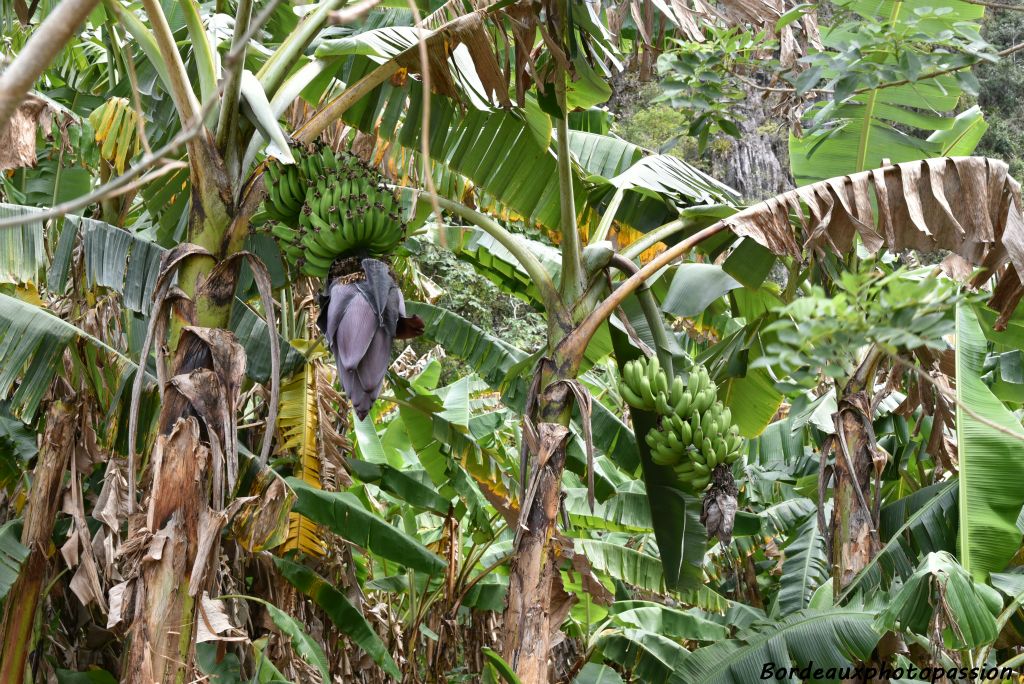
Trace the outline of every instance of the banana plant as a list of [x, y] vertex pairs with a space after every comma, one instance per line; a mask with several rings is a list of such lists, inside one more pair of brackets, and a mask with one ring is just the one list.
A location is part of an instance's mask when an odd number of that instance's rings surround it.
[[[129, 681], [170, 681], [192, 676], [211, 651], [198, 640], [227, 632], [214, 602], [226, 523], [257, 583], [282, 575], [392, 678], [406, 654], [426, 652], [442, 674], [457, 657], [447, 630], [469, 603], [503, 611], [503, 651], [475, 669], [534, 683], [546, 679], [553, 638], [563, 626], [587, 637], [589, 655], [653, 679], [744, 681], [781, 635], [780, 656], [798, 664], [840, 653], [848, 661], [867, 659], [878, 642], [877, 610], [857, 605], [854, 590], [913, 578], [917, 555], [950, 550], [949, 517], [957, 491], [961, 563], [977, 579], [1004, 569], [1014, 542], [1014, 494], [978, 504], [971, 493], [993, 487], [998, 477], [985, 443], [1009, 454], [1018, 427], [983, 385], [984, 344], [965, 309], [957, 349], [959, 406], [985, 405], [990, 418], [961, 415], [963, 469], [958, 484], [924, 482], [944, 468], [892, 477], [876, 554], [828, 579], [825, 550], [859, 540], [860, 524], [842, 536], [807, 504], [822, 473], [779, 417], [783, 363], [771, 360], [780, 317], [799, 318], [799, 290], [809, 283], [832, 286], [867, 252], [944, 249], [984, 270], [973, 284], [992, 287], [988, 328], [1009, 326], [1022, 288], [1020, 188], [999, 161], [969, 158], [862, 164], [747, 208], [730, 189], [674, 157], [650, 153], [615, 137], [576, 129], [580, 113], [609, 97], [602, 80], [618, 66], [605, 11], [551, 2], [539, 14], [517, 3], [447, 4], [415, 26], [388, 26], [384, 9], [353, 30], [327, 29], [345, 3], [324, 0], [299, 17], [275, 4], [219, 3], [211, 16], [198, 3], [104, 2], [92, 13], [76, 54], [56, 56], [95, 4], [69, 0], [54, 7], [1, 77], [2, 91], [19, 98], [52, 61], [60, 66], [41, 86], [63, 89], [70, 64], [101, 49], [107, 70], [82, 70], [88, 96], [55, 93], [86, 126], [94, 113], [93, 149], [71, 164], [105, 187], [123, 190], [148, 169], [139, 195], [99, 196], [102, 222], [72, 216], [44, 227], [42, 221], [89, 207], [93, 179], [79, 197], [24, 195], [23, 202], [58, 205], [27, 219], [22, 211], [1, 217], [0, 271], [22, 286], [4, 293], [0, 387], [26, 419], [50, 405], [45, 434], [62, 431], [67, 411], [47, 394], [67, 390], [67, 377], [106, 399], [103, 416], [124, 421], [126, 507], [146, 524], [131, 528], [128, 548], [149, 549], [115, 591], [96, 591], [130, 638], [121, 670]], [[328, 376], [308, 321], [283, 320], [294, 299], [314, 296], [317, 286], [274, 264], [277, 248], [251, 231], [266, 191], [307, 145], [344, 124], [373, 137], [371, 158], [416, 196], [417, 211], [471, 226], [433, 225], [434, 238], [545, 312], [548, 338], [533, 355], [494, 338], [437, 306], [409, 302], [429, 338], [466, 360], [476, 374], [438, 390], [428, 379], [391, 377], [385, 398], [352, 425], [357, 450], [337, 456], [353, 487], [329, 492], [312, 456], [328, 440], [312, 390]], [[689, 385], [700, 390], [702, 432], [726, 412], [751, 445], [724, 482], [707, 495], [665, 462], [649, 440]], [[53, 535], [55, 488], [39, 486], [27, 511], [18, 588], [38, 596], [39, 552]], [[863, 420], [834, 454], [856, 454], [832, 519], [872, 510], [862, 500], [872, 445]], [[305, 663], [323, 676], [338, 651], [317, 645], [287, 614], [258, 597], [235, 598], [267, 616]], [[36, 606], [27, 612], [14, 601], [5, 605], [5, 672], [23, 680]], [[357, 595], [332, 587], [345, 581], [403, 597], [380, 610], [403, 614], [400, 640], [377, 634]], [[108, 294], [122, 302], [125, 338], [105, 337], [74, 318]], [[292, 480], [245, 467], [245, 445], [266, 461], [280, 408], [282, 451], [300, 459]], [[799, 419], [821, 431], [854, 394], [873, 389], [879, 351], [825, 415], [818, 396]], [[786, 580], [758, 587], [739, 572], [780, 559], [751, 540], [767, 531], [781, 546]], [[259, 525], [242, 485], [281, 506], [296, 500], [292, 526]], [[346, 548], [356, 579], [318, 563], [326, 534]], [[763, 517], [740, 510], [710, 549], [702, 519], [719, 521], [737, 503], [772, 507]], [[625, 590], [650, 599], [671, 593], [708, 613], [698, 617], [615, 595]], [[619, 389], [642, 363], [649, 389], [664, 379], [664, 401]], [[263, 567], [244, 554], [263, 547], [279, 540], [291, 557]], [[505, 409], [473, 411], [479, 382], [502, 394]], [[949, 431], [938, 400], [928, 420], [938, 443]], [[37, 472], [80, 467], [60, 449]], [[915, 509], [904, 495], [908, 481], [930, 498]], [[317, 106], [298, 120], [289, 110], [299, 96]], [[789, 272], [784, 288], [766, 281], [778, 262]], [[684, 337], [668, 326], [669, 319], [697, 322]], [[893, 445], [924, 470], [908, 439]], [[733, 476], [748, 479], [743, 494], [728, 490]], [[724, 640], [724, 621], [734, 618], [735, 639]], [[59, 307], [70, 291], [80, 298], [70, 311]], [[240, 445], [236, 412], [250, 424]], [[570, 674], [595, 673], [583, 659]], [[558, 244], [546, 249], [524, 229]], [[26, 191], [35, 170], [18, 171]]]

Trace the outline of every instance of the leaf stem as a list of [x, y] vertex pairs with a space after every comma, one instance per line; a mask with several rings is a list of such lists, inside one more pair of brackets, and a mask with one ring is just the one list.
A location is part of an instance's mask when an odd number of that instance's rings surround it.
[[[673, 365], [673, 357], [669, 350], [670, 343], [661, 310], [652, 292], [645, 282], [635, 291], [652, 336], [655, 346], [655, 352], [662, 367], [670, 379], [675, 375]], [[639, 267], [630, 260], [617, 254], [612, 257], [609, 265], [631, 276], [639, 272]]]
[[625, 187], [619, 187], [615, 191], [595, 231], [589, 238], [588, 242], [591, 244], [607, 239], [609, 233], [615, 217], [624, 197]]
[[[161, 6], [157, 0], [141, 0], [152, 27], [152, 32], [168, 75], [171, 96], [184, 128], [192, 127], [199, 117], [200, 106], [192, 89], [190, 81], [171, 29]], [[193, 160], [194, 164], [200, 160]]]
[[327, 20], [328, 14], [346, 4], [347, 0], [326, 0], [318, 5], [285, 39], [256, 74], [269, 100], [284, 81], [296, 62]]
[[550, 275], [535, 255], [509, 231], [489, 216], [461, 204], [440, 196], [424, 192], [443, 209], [451, 212], [471, 222], [495, 239], [512, 254], [538, 287], [544, 305], [552, 316], [564, 322], [568, 320], [569, 314], [558, 291], [555, 287]]
[[[227, 152], [227, 146], [232, 131], [237, 129], [241, 83], [241, 75], [244, 65], [244, 59], [231, 60], [225, 59], [223, 64], [224, 92], [216, 132], [216, 147], [226, 159], [230, 156]], [[243, 41], [248, 33], [251, 17], [253, 0], [239, 0], [235, 21], [235, 28], [229, 55], [240, 49], [244, 51], [245, 42]]]
[[727, 229], [729, 219], [723, 219], [678, 243], [660, 254], [629, 277], [594, 309], [560, 344], [560, 356], [570, 359], [575, 365], [580, 362], [590, 340], [602, 324], [628, 296], [641, 287], [653, 275], [677, 258], [688, 252], [699, 243]]
[[648, 232], [621, 251], [620, 254], [624, 257], [631, 260], [637, 258], [645, 251], [659, 242], [663, 241], [667, 238], [684, 229], [685, 225], [681, 218], [670, 221], [655, 229]]
[[573, 303], [578, 299], [584, 288], [584, 276], [582, 264], [581, 242], [576, 217], [572, 170], [571, 165], [572, 161], [568, 140], [568, 113], [565, 88], [566, 72], [559, 67], [556, 77], [556, 96], [563, 116], [556, 118], [557, 152], [557, 162], [560, 196], [560, 215], [562, 270], [560, 286], [563, 302]]

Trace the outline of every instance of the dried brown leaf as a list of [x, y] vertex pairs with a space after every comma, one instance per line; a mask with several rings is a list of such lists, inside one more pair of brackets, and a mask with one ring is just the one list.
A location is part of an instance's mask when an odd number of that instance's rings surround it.
[[51, 117], [51, 111], [45, 100], [33, 95], [28, 95], [11, 116], [8, 127], [0, 132], [0, 171], [34, 166], [36, 162], [36, 143], [38, 127], [48, 128]]
[[212, 599], [205, 590], [198, 604], [199, 609], [197, 621], [196, 642], [199, 643], [213, 641], [243, 641], [248, 638], [233, 625], [226, 611], [224, 601]]
[[[961, 157], [908, 162], [828, 180], [795, 189], [744, 210], [724, 221], [737, 236], [749, 237], [776, 254], [801, 258], [806, 249], [849, 251], [856, 233], [868, 249], [876, 251], [884, 246], [893, 251], [912, 249], [926, 251], [947, 250], [962, 257], [967, 263], [988, 268], [987, 279], [997, 274], [992, 270], [1009, 260], [1013, 267], [1002, 274], [991, 301], [1006, 317], [1024, 293], [1018, 274], [1024, 272], [1024, 229], [1019, 184], [1006, 173], [1006, 163], [979, 157]], [[793, 228], [793, 214], [802, 228]], [[878, 210], [870, 209], [873, 197]], [[805, 211], [811, 221], [804, 222]]]

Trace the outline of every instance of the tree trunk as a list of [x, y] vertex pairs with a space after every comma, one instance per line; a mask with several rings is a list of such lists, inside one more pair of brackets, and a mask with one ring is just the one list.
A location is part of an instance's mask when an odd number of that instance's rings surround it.
[[[877, 509], [872, 491], [877, 466], [884, 466], [884, 462], [875, 462], [878, 454], [872, 423], [872, 410], [869, 392], [873, 389], [876, 370], [882, 354], [877, 348], [872, 347], [842, 392], [834, 419], [836, 430], [834, 449], [835, 453], [833, 514], [829, 534], [832, 546], [832, 570], [834, 594], [837, 599], [861, 571], [873, 560], [881, 549], [877, 529]], [[890, 638], [881, 640], [866, 665], [877, 670], [880, 664], [887, 661], [893, 650]], [[888, 682], [883, 678], [869, 678], [864, 675], [847, 680], [845, 684], [862, 684]]]
[[176, 354], [172, 379], [166, 386], [151, 466], [153, 477], [145, 527], [153, 535], [146, 543], [146, 555], [141, 559], [125, 681], [140, 683], [193, 681], [195, 600], [210, 588], [218, 566], [220, 530], [228, 516], [222, 510], [224, 499], [231, 494], [234, 433], [233, 416], [245, 363], [244, 352], [228, 330], [190, 327], [183, 334]]
[[[123, 681], [143, 683], [193, 681], [195, 601], [205, 587], [191, 585], [208, 577], [210, 572], [197, 572], [196, 554], [200, 546], [200, 533], [210, 507], [215, 470], [222, 467], [225, 445], [234, 443], [234, 435], [212, 435], [208, 419], [202, 421], [191, 401], [167, 382], [157, 426], [159, 433], [151, 460], [152, 478], [145, 529], [153, 535], [152, 545], [142, 560], [135, 592], [134, 611]], [[210, 276], [214, 266], [238, 251], [248, 231], [248, 219], [259, 199], [249, 202], [253, 206], [231, 207], [226, 175], [216, 150], [205, 149], [206, 158], [214, 160], [208, 168], [198, 169], [192, 159], [193, 190], [189, 240], [209, 250], [216, 258], [198, 257], [187, 260], [178, 273], [179, 284], [195, 305], [183, 308], [192, 316], [189, 321], [173, 315], [167, 346], [176, 351], [169, 378], [186, 377], [203, 369], [221, 374], [211, 351], [214, 345], [194, 334], [182, 334], [183, 326], [198, 325], [211, 332], [228, 326], [239, 265], [220, 272], [214, 281]], [[220, 533], [210, 543], [204, 559], [216, 567]], [[239, 387], [221, 378], [220, 390], [233, 386], [233, 396], [225, 395], [232, 416]], [[211, 448], [211, 440], [218, 440], [218, 449]], [[218, 401], [211, 395], [206, 401]]]
[[[530, 436], [529, 415], [524, 418], [524, 439], [530, 452], [532, 465], [525, 496], [521, 504], [520, 523], [510, 565], [510, 578], [504, 622], [504, 658], [510, 664], [524, 684], [538, 684], [548, 681], [548, 660], [552, 635], [565, 617], [563, 593], [556, 554], [550, 543], [560, 507], [562, 475], [564, 471], [571, 410], [571, 393], [567, 385], [556, 381], [541, 393], [538, 415], [540, 419], [534, 434]], [[549, 379], [550, 373], [542, 371], [542, 378]]]
[[834, 499], [830, 533], [834, 591], [837, 599], [861, 570], [867, 566], [879, 551], [872, 491], [872, 484], [875, 474], [875, 457], [877, 450], [872, 424], [871, 402], [868, 393], [873, 387], [874, 379], [881, 352], [873, 346], [841, 393], [834, 419], [835, 428]]
[[199, 427], [196, 418], [179, 418], [169, 435], [160, 434], [154, 449], [153, 466], [156, 471], [147, 519], [147, 528], [155, 531], [150, 548], [142, 563], [136, 601], [138, 614], [131, 631], [131, 649], [122, 681], [142, 683], [191, 681], [192, 631], [194, 620], [194, 601], [189, 590], [190, 573], [196, 558], [200, 519], [205, 507], [203, 487], [210, 453], [199, 441]]
[[32, 633], [43, 587], [47, 580], [47, 569], [54, 524], [60, 500], [63, 478], [74, 444], [76, 416], [69, 404], [58, 402], [51, 405], [47, 413], [43, 438], [25, 512], [21, 543], [30, 550], [4, 603], [3, 621], [0, 625], [0, 682], [20, 683], [25, 681], [27, 659], [32, 645]]
[[869, 400], [864, 392], [856, 392], [842, 397], [836, 418], [837, 436], [835, 464], [834, 468], [835, 486], [832, 523], [834, 588], [837, 597], [849, 585], [860, 571], [867, 566], [878, 552], [874, 516], [871, 505], [874, 468], [874, 441], [869, 429], [870, 423]]

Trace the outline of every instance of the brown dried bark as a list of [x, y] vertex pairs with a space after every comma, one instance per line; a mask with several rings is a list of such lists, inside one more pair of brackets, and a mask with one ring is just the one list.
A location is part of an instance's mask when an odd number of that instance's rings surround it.
[[870, 423], [868, 401], [863, 391], [843, 396], [836, 420], [838, 439], [834, 469], [835, 487], [832, 524], [834, 588], [837, 596], [849, 585], [860, 571], [865, 568], [879, 551], [873, 513], [870, 507], [872, 496], [874, 440], [865, 425]]
[[141, 684], [193, 680], [195, 601], [209, 586], [219, 545], [219, 526], [228, 520], [221, 512], [225, 483], [219, 475], [227, 465], [227, 477], [231, 480], [235, 445], [234, 409], [244, 365], [244, 353], [229, 331], [191, 327], [184, 330], [175, 359], [175, 373], [165, 388], [158, 435], [152, 458], [152, 486], [143, 534], [150, 536], [145, 542], [148, 549], [140, 561], [135, 589], [134, 618], [130, 632], [131, 643], [126, 660], [122, 681]]
[[4, 605], [3, 620], [0, 624], [0, 682], [25, 682], [25, 670], [32, 639], [33, 627], [47, 578], [53, 528], [59, 504], [63, 478], [75, 441], [76, 414], [69, 404], [58, 402], [50, 405], [45, 422], [46, 426], [25, 512], [21, 542], [30, 550]]
[[210, 453], [199, 441], [199, 422], [193, 417], [178, 419], [169, 435], [160, 435], [154, 450], [154, 477], [153, 492], [147, 516], [147, 528], [156, 531], [142, 560], [136, 596], [136, 617], [131, 630], [131, 646], [122, 681], [141, 684], [179, 681], [178, 672], [190, 670], [194, 613], [194, 603], [188, 582], [198, 547], [198, 533], [201, 517], [206, 508], [206, 498], [202, 490]]
[[36, 139], [38, 127], [49, 128], [50, 114], [48, 103], [41, 98], [29, 94], [12, 114], [8, 127], [0, 133], [0, 171], [34, 166], [36, 162]]
[[[872, 485], [885, 462], [877, 459], [879, 453], [872, 425], [872, 404], [868, 392], [874, 387], [875, 377], [882, 352], [872, 347], [842, 392], [833, 418], [836, 429], [834, 441], [835, 461], [830, 471], [834, 479], [833, 515], [828, 535], [832, 546], [832, 573], [835, 596], [839, 597], [845, 589], [879, 552], [881, 545], [877, 530], [877, 500], [872, 493]], [[876, 666], [887, 661], [890, 654], [882, 652], [888, 647], [881, 643], [867, 664]], [[889, 681], [862, 676], [847, 680], [847, 684], [864, 684]], [[827, 479], [830, 472], [824, 471], [821, 477]]]
[[[836, 430], [834, 441], [835, 460], [831, 473], [834, 478], [834, 504], [829, 536], [831, 546], [835, 596], [839, 596], [861, 570], [868, 565], [880, 549], [873, 506], [872, 485], [875, 473], [877, 448], [872, 427], [872, 409], [868, 391], [872, 387], [882, 352], [872, 347], [842, 391], [838, 404], [838, 409], [833, 418]], [[824, 471], [821, 478], [829, 478], [829, 471]]]
[[561, 586], [556, 550], [551, 541], [560, 505], [562, 475], [565, 467], [565, 448], [570, 433], [566, 426], [571, 408], [571, 393], [566, 383], [551, 383], [540, 399], [539, 423], [535, 433], [528, 428], [523, 432], [534, 463], [526, 493], [523, 499], [513, 557], [510, 563], [510, 578], [504, 622], [503, 655], [524, 684], [537, 684], [548, 681], [548, 661], [553, 639], [565, 615], [564, 591]]

